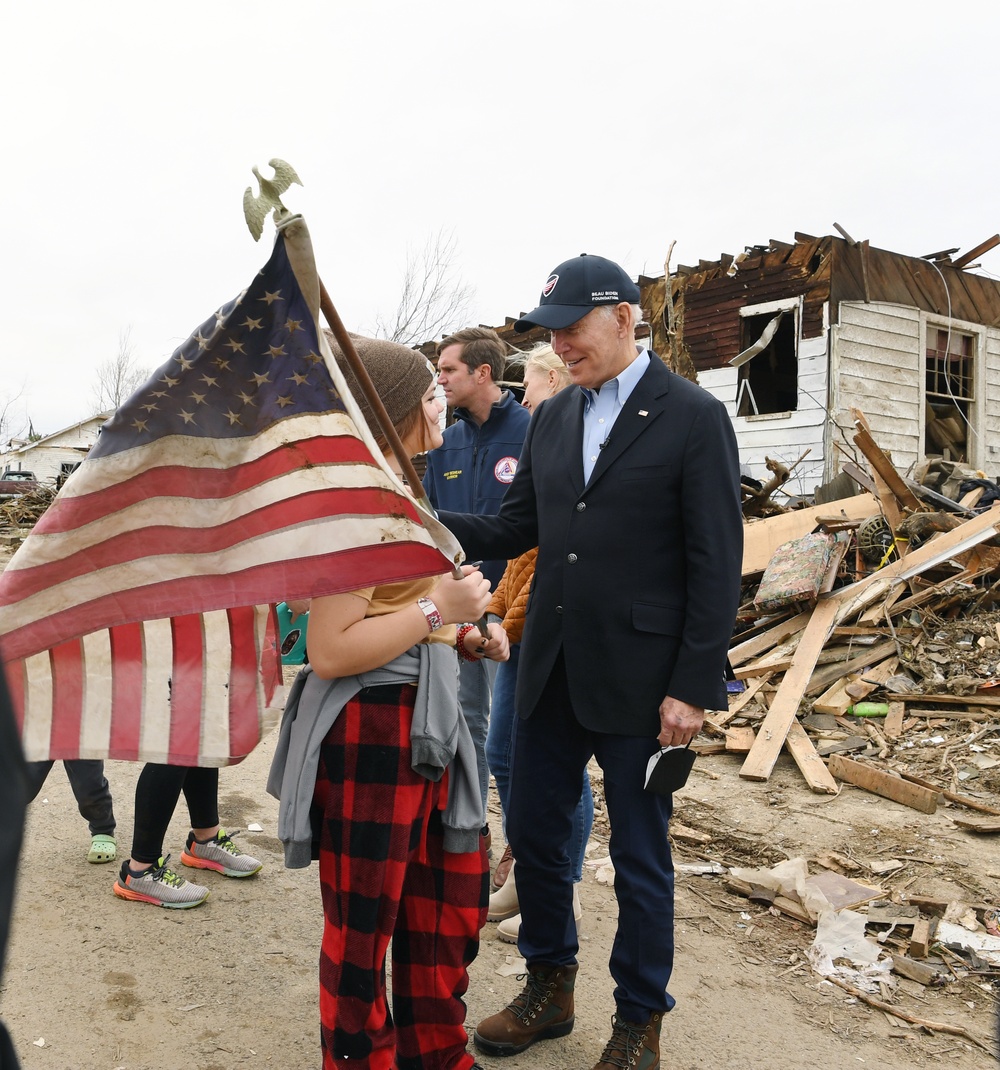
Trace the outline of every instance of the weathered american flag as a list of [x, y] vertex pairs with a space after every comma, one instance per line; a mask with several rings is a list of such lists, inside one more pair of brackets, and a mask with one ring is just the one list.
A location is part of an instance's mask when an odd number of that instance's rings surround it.
[[218, 310], [104, 426], [97, 442], [0, 576], [0, 642], [28, 759], [114, 758], [188, 765], [224, 765], [246, 756], [277, 714], [272, 705], [281, 674], [273, 603], [446, 572], [461, 552], [446, 529], [418, 511], [386, 467], [318, 327], [319, 288], [308, 230], [297, 216], [279, 230], [271, 258], [244, 293]]

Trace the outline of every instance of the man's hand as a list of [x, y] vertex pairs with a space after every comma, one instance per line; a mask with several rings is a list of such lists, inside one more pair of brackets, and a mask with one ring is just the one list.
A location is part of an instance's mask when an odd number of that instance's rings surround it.
[[661, 730], [657, 738], [661, 747], [676, 746], [686, 746], [701, 729], [704, 721], [704, 710], [668, 696], [660, 704], [659, 711]]

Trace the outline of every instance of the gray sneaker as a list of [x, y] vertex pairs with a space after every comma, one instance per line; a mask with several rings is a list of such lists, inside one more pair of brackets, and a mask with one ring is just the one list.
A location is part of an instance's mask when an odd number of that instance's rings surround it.
[[157, 864], [138, 875], [129, 868], [128, 861], [123, 862], [119, 876], [113, 888], [114, 894], [122, 899], [143, 902], [166, 908], [187, 909], [198, 906], [209, 897], [209, 889], [189, 882], [166, 866], [169, 856], [159, 858]]
[[262, 862], [242, 852], [235, 844], [224, 828], [220, 828], [215, 837], [206, 843], [198, 841], [192, 832], [188, 835], [185, 848], [181, 855], [181, 863], [190, 867], [213, 870], [229, 877], [242, 878], [251, 876], [262, 869]]

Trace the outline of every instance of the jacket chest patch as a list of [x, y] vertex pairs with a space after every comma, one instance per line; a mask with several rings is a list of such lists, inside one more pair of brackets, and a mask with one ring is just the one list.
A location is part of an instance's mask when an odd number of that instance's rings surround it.
[[500, 483], [507, 484], [511, 483], [516, 472], [518, 461], [516, 457], [510, 456], [499, 459], [494, 468], [494, 476]]

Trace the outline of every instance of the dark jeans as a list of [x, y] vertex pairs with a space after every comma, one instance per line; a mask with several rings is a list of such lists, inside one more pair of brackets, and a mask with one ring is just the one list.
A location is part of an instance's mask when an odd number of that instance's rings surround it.
[[509, 839], [516, 862], [517, 891], [522, 918], [518, 947], [529, 966], [574, 964], [578, 948], [572, 905], [572, 865], [570, 855], [574, 815], [579, 804], [584, 771], [591, 756], [596, 757], [604, 773], [604, 787], [611, 832], [609, 848], [615, 871], [614, 889], [619, 906], [618, 926], [610, 958], [618, 1015], [630, 1022], [645, 1022], [651, 1013], [669, 1010], [675, 1002], [666, 992], [673, 964], [673, 871], [667, 831], [673, 799], [643, 790], [648, 759], [658, 748], [657, 738], [617, 735], [587, 730], [575, 718], [570, 700], [564, 662], [560, 655], [534, 713], [517, 725], [508, 820]]
[[182, 790], [187, 804], [192, 828], [211, 828], [219, 823], [218, 806], [218, 768], [206, 768], [160, 765], [148, 762], [144, 767], [136, 783], [135, 796], [135, 822], [131, 855], [131, 859], [136, 862], [156, 864], [163, 853], [163, 841]]
[[[66, 774], [77, 802], [80, 814], [88, 823], [91, 836], [101, 834], [113, 836], [116, 828], [111, 792], [105, 775], [103, 761], [78, 759], [63, 761]], [[53, 761], [28, 762], [29, 802], [36, 798], [53, 766]]]

